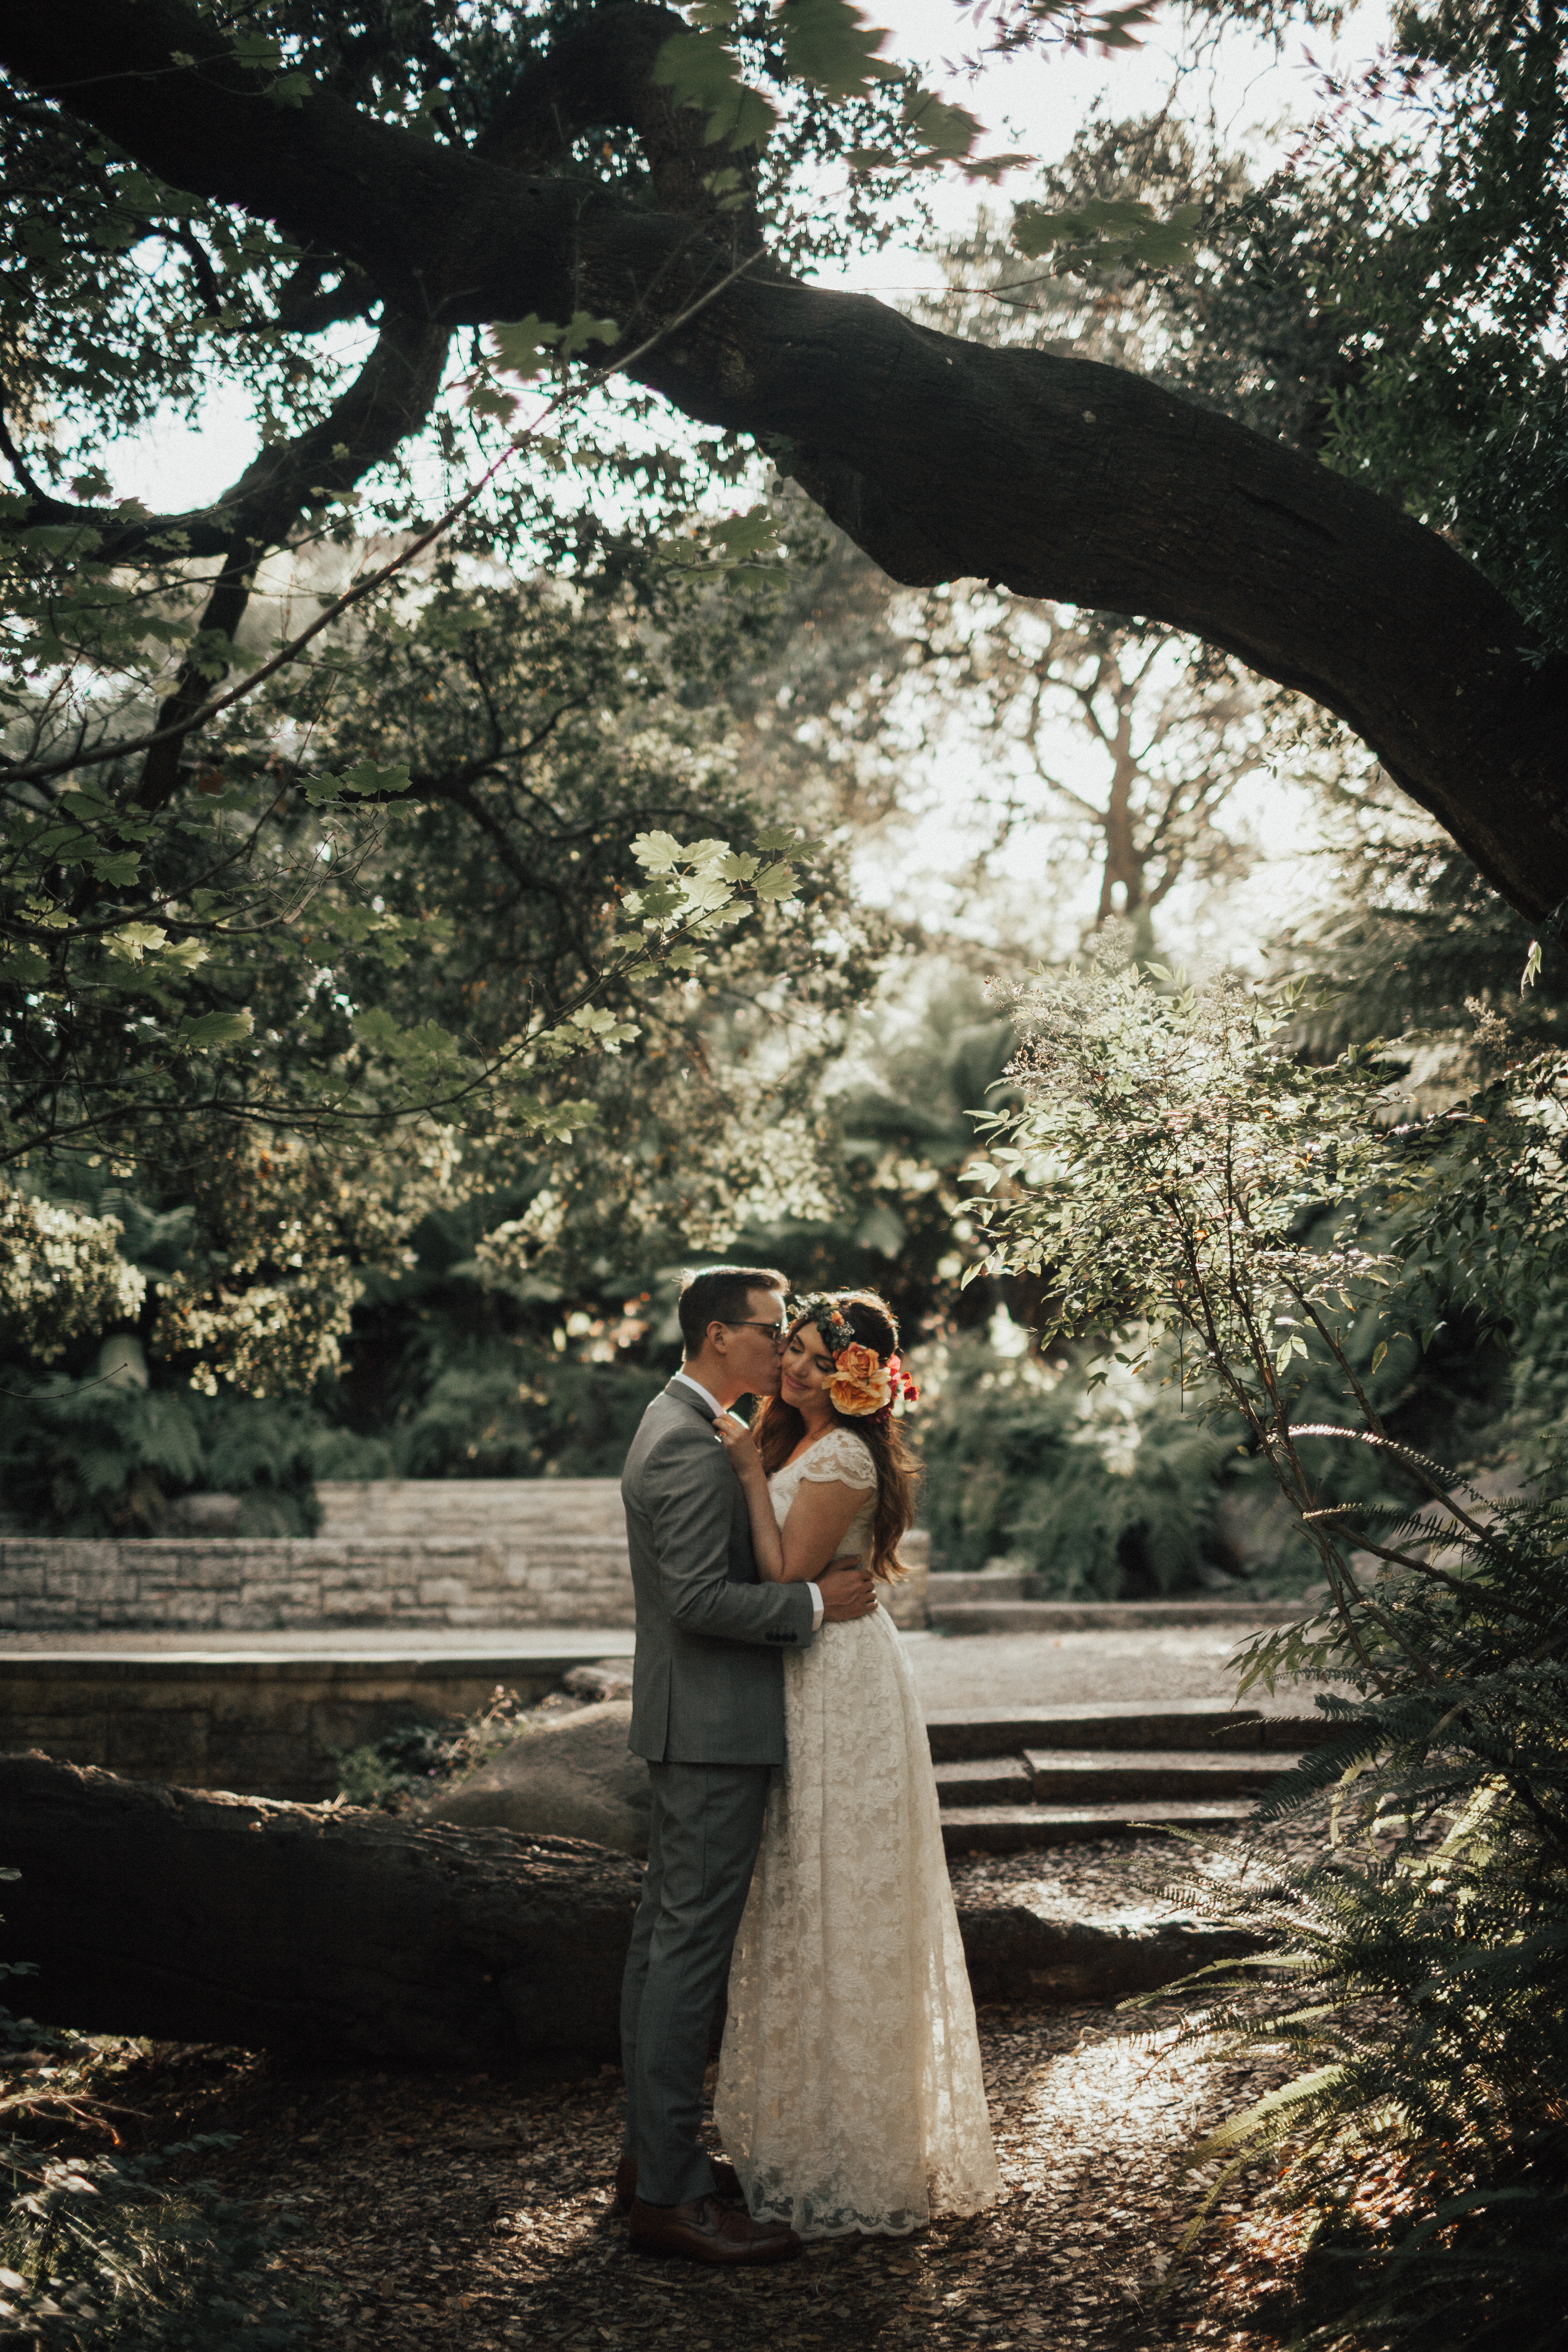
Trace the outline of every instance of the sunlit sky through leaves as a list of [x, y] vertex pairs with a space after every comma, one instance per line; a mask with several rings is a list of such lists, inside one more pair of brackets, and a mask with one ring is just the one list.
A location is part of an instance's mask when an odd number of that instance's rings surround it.
[[[1324, 36], [1295, 34], [1279, 50], [1238, 27], [1216, 36], [1208, 19], [1192, 29], [1172, 12], [1135, 54], [1084, 55], [1058, 50], [992, 64], [973, 83], [948, 68], [976, 45], [974, 23], [946, 0], [888, 0], [867, 12], [892, 31], [891, 53], [921, 65], [932, 85], [977, 112], [998, 143], [1049, 161], [1060, 156], [1096, 105], [1118, 115], [1153, 111], [1164, 103], [1267, 171], [1288, 150], [1289, 128], [1310, 119], [1324, 67], [1372, 56], [1388, 17], [1381, 0], [1354, 13], [1338, 44]], [[998, 807], [1010, 797], [1027, 802], [1031, 785], [988, 744], [962, 740], [963, 728], [938, 750], [910, 759], [908, 818], [864, 847], [861, 884], [870, 897], [975, 937], [1058, 952], [1072, 947], [1094, 907], [1094, 877], [1039, 793], [1039, 816], [1016, 827], [988, 866], [993, 879], [976, 898], [955, 883], [994, 835]], [[1263, 855], [1250, 879], [1215, 894], [1178, 890], [1161, 911], [1162, 949], [1200, 964], [1228, 956], [1251, 960], [1263, 938], [1297, 914], [1314, 887], [1312, 803], [1302, 790], [1260, 776], [1244, 786], [1247, 826]], [[172, 415], [159, 419], [112, 453], [116, 491], [163, 510], [207, 501], [235, 478], [255, 454], [255, 431], [244, 393], [220, 383], [195, 423]], [[910, 304], [941, 282], [929, 256], [895, 244], [847, 267], [818, 271], [817, 282]], [[958, 233], [971, 222], [982, 194], [995, 209], [1028, 193], [1030, 172], [1020, 168], [995, 191], [979, 191], [951, 173], [931, 193], [939, 230]], [[1096, 772], [1092, 746], [1065, 723], [1056, 768], [1065, 780], [1092, 792]], [[367, 334], [363, 328], [342, 331], [345, 358]]]

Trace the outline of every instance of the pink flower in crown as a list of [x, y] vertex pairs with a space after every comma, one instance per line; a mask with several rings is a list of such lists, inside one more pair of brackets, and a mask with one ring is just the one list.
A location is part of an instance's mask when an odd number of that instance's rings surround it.
[[887, 1368], [882, 1365], [875, 1350], [860, 1343], [852, 1343], [835, 1355], [835, 1374], [828, 1386], [829, 1398], [836, 1410], [849, 1418], [871, 1415], [891, 1402], [892, 1386]]

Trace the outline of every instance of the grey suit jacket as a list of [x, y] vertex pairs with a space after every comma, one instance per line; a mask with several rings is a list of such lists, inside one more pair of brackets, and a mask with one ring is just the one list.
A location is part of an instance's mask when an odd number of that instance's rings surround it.
[[812, 1641], [814, 1609], [805, 1583], [762, 1583], [756, 1575], [745, 1496], [713, 1429], [711, 1412], [692, 1389], [673, 1381], [647, 1409], [623, 1472], [622, 1485], [636, 1601], [636, 1643], [630, 1749], [653, 1762], [779, 1764], [785, 1757], [781, 1653]]

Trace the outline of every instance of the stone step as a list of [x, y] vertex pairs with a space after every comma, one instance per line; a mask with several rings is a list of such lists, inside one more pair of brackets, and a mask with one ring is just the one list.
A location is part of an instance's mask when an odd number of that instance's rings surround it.
[[1251, 1808], [1244, 1802], [1157, 1802], [1110, 1803], [1070, 1807], [1002, 1803], [944, 1807], [941, 1815], [944, 1847], [950, 1856], [974, 1852], [1012, 1852], [1112, 1838], [1136, 1838], [1153, 1832], [1184, 1828], [1227, 1833], [1248, 1820]]
[[1225, 1707], [1209, 1701], [1112, 1701], [1095, 1707], [1064, 1705], [927, 1710], [926, 1720], [931, 1755], [937, 1764], [983, 1759], [1018, 1758], [1027, 1749], [1178, 1750], [1209, 1755], [1258, 1749], [1298, 1751], [1336, 1737], [1335, 1727], [1321, 1717], [1294, 1715], [1264, 1707]]
[[1028, 1804], [1033, 1801], [1033, 1779], [1029, 1767], [1020, 1755], [937, 1763], [933, 1769], [941, 1805], [945, 1809], [952, 1807]]
[[1296, 1622], [1310, 1611], [1304, 1601], [1252, 1599], [1239, 1587], [1237, 1598], [1092, 1602], [1011, 1600], [945, 1600], [935, 1590], [942, 1580], [931, 1579], [930, 1609], [931, 1627], [950, 1634], [1046, 1633], [1111, 1630], [1140, 1630]]
[[[1300, 1759], [1297, 1754], [1279, 1749], [1214, 1755], [1164, 1750], [1063, 1750], [1033, 1748], [1026, 1751], [1022, 1759], [1031, 1781], [1033, 1801], [1041, 1804], [1130, 1801], [1147, 1798], [1166, 1801], [1256, 1798]], [[980, 1775], [988, 1768], [973, 1763], [942, 1769]], [[976, 1794], [973, 1802], [1000, 1801]]]

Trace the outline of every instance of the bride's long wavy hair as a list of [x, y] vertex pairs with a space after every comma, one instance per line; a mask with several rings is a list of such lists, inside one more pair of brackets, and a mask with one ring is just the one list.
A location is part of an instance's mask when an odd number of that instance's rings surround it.
[[[870, 1570], [875, 1576], [890, 1582], [908, 1572], [897, 1556], [897, 1545], [914, 1522], [919, 1471], [896, 1419], [846, 1416], [830, 1405], [833, 1423], [859, 1435], [871, 1452], [879, 1480], [870, 1538]], [[850, 1326], [856, 1340], [874, 1349], [884, 1363], [899, 1348], [898, 1325], [886, 1301], [870, 1290], [826, 1293]], [[783, 1466], [806, 1433], [802, 1413], [776, 1395], [763, 1402], [756, 1421], [757, 1444], [769, 1476]], [[790, 1324], [791, 1338], [809, 1318], [802, 1316]]]

